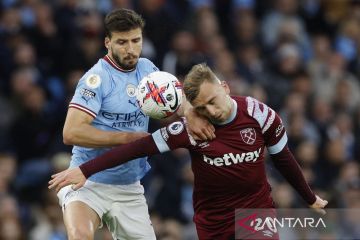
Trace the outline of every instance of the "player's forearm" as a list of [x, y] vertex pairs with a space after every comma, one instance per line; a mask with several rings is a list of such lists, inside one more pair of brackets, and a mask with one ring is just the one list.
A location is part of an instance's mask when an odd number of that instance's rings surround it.
[[106, 169], [111, 168], [137, 158], [147, 156], [151, 156], [155, 154], [159, 153], [159, 151], [152, 137], [153, 136], [148, 136], [129, 144], [125, 144], [112, 149], [104, 154], [97, 157], [79, 166], [85, 177], [87, 178], [96, 173], [102, 171]]
[[275, 166], [285, 178], [296, 190], [310, 206], [312, 204], [315, 202], [316, 198], [315, 194], [312, 191], [306, 181], [303, 175], [300, 167], [296, 161], [294, 157], [290, 151], [287, 146], [283, 150], [275, 155], [271, 155], [271, 157]]
[[109, 147], [127, 143], [136, 140], [136, 134], [128, 132], [104, 131], [87, 124], [81, 124], [80, 126], [76, 126], [68, 128], [64, 128], [63, 136], [64, 140], [64, 143], [68, 145], [72, 145], [95, 148], [100, 147]]

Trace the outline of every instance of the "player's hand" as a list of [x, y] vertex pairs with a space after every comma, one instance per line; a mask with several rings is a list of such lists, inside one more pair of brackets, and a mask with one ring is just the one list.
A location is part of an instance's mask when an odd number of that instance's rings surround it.
[[328, 203], [328, 201], [326, 200], [321, 199], [317, 194], [316, 196], [316, 200], [311, 206], [310, 204], [310, 208], [312, 208], [316, 211], [324, 215], [326, 214], [326, 210], [325, 212], [324, 208]]
[[84, 185], [86, 181], [86, 179], [79, 167], [77, 167], [75, 168], [68, 169], [58, 173], [51, 176], [52, 179], [49, 181], [49, 185], [48, 188], [50, 189], [55, 188], [57, 193], [61, 188], [62, 188], [68, 185], [73, 185], [71, 189], [76, 190], [78, 189]]
[[215, 129], [213, 125], [205, 118], [201, 116], [192, 108], [188, 110], [187, 109], [184, 114], [188, 123], [187, 127], [191, 136], [196, 140], [201, 140], [205, 141], [207, 140], [211, 140], [215, 138]]

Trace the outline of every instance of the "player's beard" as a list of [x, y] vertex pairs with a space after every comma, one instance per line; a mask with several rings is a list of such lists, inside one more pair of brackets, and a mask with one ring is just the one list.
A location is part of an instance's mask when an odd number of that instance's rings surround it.
[[[112, 55], [113, 59], [119, 67], [125, 70], [131, 70], [135, 68], [138, 61], [138, 56], [132, 55], [134, 54], [130, 54], [122, 59], [124, 60], [122, 61], [119, 56], [112, 51]], [[132, 63], [130, 63], [130, 60], [131, 60]], [[127, 60], [129, 63], [126, 63]]]

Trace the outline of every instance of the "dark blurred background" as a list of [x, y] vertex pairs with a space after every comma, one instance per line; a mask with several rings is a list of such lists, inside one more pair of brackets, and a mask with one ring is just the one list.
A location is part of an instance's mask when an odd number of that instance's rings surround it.
[[[181, 80], [194, 64], [206, 61], [220, 78], [228, 82], [234, 95], [250, 95], [268, 104], [280, 114], [288, 131], [289, 145], [301, 167], [308, 182], [319, 195], [329, 201], [329, 208], [360, 208], [360, 187], [359, 172], [360, 148], [360, 0], [132, 0], [1, 0], [0, 5], [0, 240], [61, 240], [66, 239], [61, 212], [55, 193], [47, 190], [47, 182], [53, 173], [67, 168], [71, 155], [71, 147], [62, 144], [62, 130], [67, 107], [79, 78], [106, 53], [104, 46], [103, 18], [111, 10], [118, 7], [132, 8], [141, 14], [146, 20], [143, 51], [143, 56], [149, 58], [162, 70], [174, 74]], [[152, 170], [143, 180], [154, 227], [159, 239], [196, 239], [196, 234], [192, 221], [192, 185], [193, 179], [187, 150], [178, 150], [150, 159]], [[305, 203], [269, 163], [268, 176], [273, 189], [273, 196], [278, 207], [306, 207]], [[112, 239], [105, 227], [97, 233], [97, 239]], [[151, 123], [152, 130], [166, 123], [166, 121]]]

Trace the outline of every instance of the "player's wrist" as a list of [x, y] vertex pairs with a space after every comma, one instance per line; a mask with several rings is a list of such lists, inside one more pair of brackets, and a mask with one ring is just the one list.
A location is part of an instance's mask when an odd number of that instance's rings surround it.
[[315, 194], [313, 194], [309, 199], [305, 199], [310, 207], [312, 207], [316, 202], [317, 198]]
[[82, 173], [86, 179], [92, 175], [90, 170], [86, 164], [85, 162], [84, 164], [80, 165], [79, 168]]

